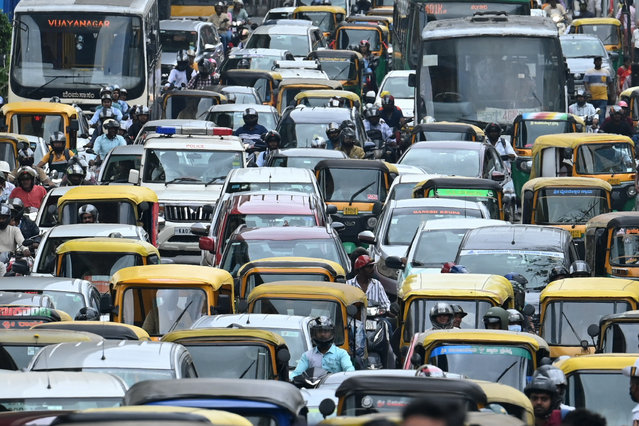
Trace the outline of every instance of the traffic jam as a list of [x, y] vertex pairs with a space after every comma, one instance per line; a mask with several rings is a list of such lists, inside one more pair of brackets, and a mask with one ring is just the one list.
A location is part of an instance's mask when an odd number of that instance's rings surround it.
[[632, 1], [612, 0], [316, 0], [121, 0], [117, 2], [5, 0], [3, 10], [12, 27], [0, 120], [0, 425], [182, 425], [201, 422], [227, 426], [443, 426], [488, 425], [566, 426], [639, 425], [639, 159], [639, 30]]

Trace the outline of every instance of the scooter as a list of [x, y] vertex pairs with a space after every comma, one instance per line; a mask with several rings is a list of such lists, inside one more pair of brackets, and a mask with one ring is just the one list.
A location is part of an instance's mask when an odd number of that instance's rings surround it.
[[391, 333], [389, 323], [384, 319], [387, 313], [386, 310], [378, 306], [373, 305], [367, 308], [367, 317], [365, 326], [368, 355], [368, 369], [391, 369], [396, 367], [396, 358], [390, 343]]

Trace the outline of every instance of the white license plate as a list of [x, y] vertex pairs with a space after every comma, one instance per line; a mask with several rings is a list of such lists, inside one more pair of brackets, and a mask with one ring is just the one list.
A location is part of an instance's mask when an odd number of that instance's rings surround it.
[[179, 228], [175, 228], [174, 233], [176, 235], [192, 235], [190, 228], [187, 228], [181, 227]]
[[366, 320], [366, 331], [372, 331], [376, 330], [377, 326], [377, 322], [372, 320]]

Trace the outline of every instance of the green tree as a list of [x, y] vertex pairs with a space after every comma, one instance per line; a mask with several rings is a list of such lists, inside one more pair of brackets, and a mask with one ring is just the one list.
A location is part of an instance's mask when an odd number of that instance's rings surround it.
[[11, 41], [11, 35], [12, 27], [7, 15], [4, 13], [0, 13], [0, 59], [2, 60], [0, 63], [0, 95], [6, 98], [8, 91], [8, 74], [9, 56]]

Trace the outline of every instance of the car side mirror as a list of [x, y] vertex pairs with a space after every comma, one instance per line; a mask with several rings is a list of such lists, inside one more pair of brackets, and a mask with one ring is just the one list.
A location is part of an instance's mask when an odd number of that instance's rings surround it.
[[100, 295], [100, 313], [103, 314], [110, 314], [113, 310], [113, 306], [112, 297], [110, 293], [104, 293]]
[[408, 87], [416, 87], [416, 74], [414, 73], [410, 73], [408, 76]]
[[30, 270], [26, 259], [16, 259], [11, 267], [11, 271], [17, 275], [26, 276], [30, 274]]
[[336, 407], [335, 403], [332, 398], [327, 398], [323, 400], [322, 400], [319, 405], [319, 410], [323, 417], [324, 419], [333, 413]]
[[211, 237], [206, 237], [202, 236], [201, 238], [200, 236], [198, 243], [200, 250], [208, 251], [210, 252], [214, 252], [215, 250], [215, 240]]
[[505, 174], [501, 172], [497, 171], [493, 171], [491, 174], [491, 178], [492, 180], [497, 182], [501, 182], [505, 180]]
[[338, 233], [339, 233], [345, 230], [346, 227], [344, 223], [340, 222], [331, 222], [331, 227]]
[[405, 266], [401, 258], [397, 256], [390, 256], [385, 259], [385, 263], [388, 268], [404, 270]]
[[204, 237], [208, 236], [208, 234], [210, 229], [210, 225], [199, 222], [192, 224], [190, 228], [191, 233], [195, 235]]
[[418, 353], [414, 352], [411, 356], [410, 360], [411, 364], [415, 367], [419, 367], [419, 366], [423, 365], [423, 361], [422, 356]]
[[231, 314], [232, 312], [232, 305], [231, 296], [227, 294], [218, 294], [218, 302], [215, 308], [216, 312], [219, 314]]
[[372, 231], [366, 230], [361, 232], [358, 235], [358, 240], [363, 243], [371, 244], [375, 244], [376, 242], [376, 238]]
[[140, 174], [139, 170], [134, 169], [130, 169], [132, 170], [129, 170], [128, 181], [128, 183], [135, 184], [133, 185], [137, 185], [139, 184]]
[[338, 211], [337, 206], [333, 205], [327, 205], [325, 210], [327, 215], [332, 215], [337, 214]]
[[531, 316], [535, 314], [535, 310], [534, 306], [530, 304], [526, 304], [523, 309], [523, 311], [524, 315], [529, 316]]

